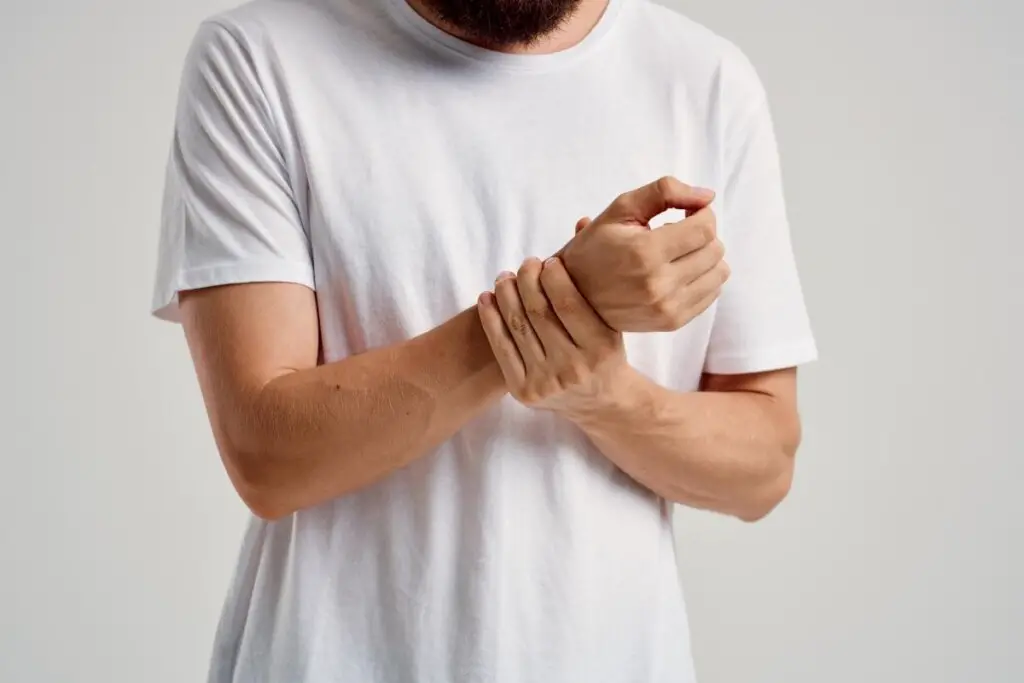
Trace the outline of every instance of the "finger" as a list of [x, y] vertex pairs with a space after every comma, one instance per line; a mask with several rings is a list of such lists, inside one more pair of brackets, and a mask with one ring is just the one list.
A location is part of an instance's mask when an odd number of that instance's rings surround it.
[[725, 248], [720, 240], [715, 239], [707, 245], [696, 250], [668, 265], [674, 281], [678, 286], [688, 286], [721, 264], [724, 265]]
[[578, 348], [588, 348], [595, 339], [602, 339], [614, 333], [604, 322], [576, 287], [560, 259], [552, 258], [545, 262], [540, 277], [542, 288], [555, 313], [563, 326]]
[[716, 195], [712, 190], [689, 186], [674, 178], [666, 176], [654, 182], [618, 196], [599, 218], [603, 220], [620, 221], [634, 221], [646, 223], [658, 215], [670, 209], [683, 209], [689, 211], [696, 211], [709, 205]]
[[726, 267], [724, 276], [720, 273], [714, 271], [703, 276], [704, 282], [699, 281], [695, 291], [702, 293], [693, 298], [687, 308], [686, 315], [686, 320], [692, 320], [704, 312], [720, 297], [723, 285], [728, 276], [728, 270]]
[[717, 236], [717, 220], [713, 211], [708, 207], [699, 210], [689, 217], [681, 221], [664, 225], [651, 231], [649, 236], [653, 245], [653, 250], [666, 262], [675, 261], [695, 252], [713, 242]]
[[684, 287], [663, 302], [665, 314], [673, 321], [671, 329], [678, 329], [687, 325], [695, 318], [706, 310], [720, 295], [723, 286], [729, 276], [729, 269], [725, 262], [721, 262], [688, 286]]
[[531, 324], [523, 306], [513, 273], [505, 272], [500, 275], [495, 286], [495, 294], [498, 308], [526, 366], [527, 370], [541, 365], [544, 361], [545, 356], [543, 348]]
[[730, 270], [725, 261], [721, 261], [710, 270], [699, 277], [688, 286], [685, 291], [685, 296], [678, 301], [677, 319], [688, 322], [701, 313], [717, 299], [730, 275]]
[[491, 292], [484, 292], [478, 300], [478, 312], [481, 323], [507, 385], [520, 386], [525, 382], [526, 372], [524, 363], [516, 345], [497, 307], [496, 299]]
[[520, 297], [529, 320], [543, 347], [545, 355], [550, 358], [558, 358], [575, 349], [575, 345], [571, 337], [562, 324], [542, 288], [540, 280], [543, 267], [541, 261], [534, 258], [525, 260], [517, 274], [516, 281]]
[[707, 294], [695, 304], [692, 307], [692, 314], [694, 318], [705, 312], [721, 295], [721, 288], [719, 287]]

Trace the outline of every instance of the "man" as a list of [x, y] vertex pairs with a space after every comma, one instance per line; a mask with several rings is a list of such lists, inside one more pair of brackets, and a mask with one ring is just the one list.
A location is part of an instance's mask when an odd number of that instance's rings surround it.
[[219, 629], [209, 681], [257, 683], [682, 683], [693, 680], [686, 615], [677, 575], [671, 515], [674, 502], [756, 521], [786, 495], [800, 434], [794, 368], [816, 356], [790, 245], [771, 120], [760, 81], [740, 51], [701, 27], [646, 0], [259, 0], [204, 22], [186, 60], [168, 175], [154, 309], [159, 317], [183, 322], [217, 444], [230, 480], [254, 514]]

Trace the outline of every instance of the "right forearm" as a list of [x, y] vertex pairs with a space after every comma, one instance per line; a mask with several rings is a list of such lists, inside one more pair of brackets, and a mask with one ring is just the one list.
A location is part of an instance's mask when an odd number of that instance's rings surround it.
[[242, 466], [250, 506], [267, 516], [279, 516], [357, 490], [380, 479], [442, 443], [505, 392], [504, 383], [473, 306], [426, 334], [402, 343], [356, 355], [337, 362], [286, 374], [268, 384], [248, 409], [236, 462]]

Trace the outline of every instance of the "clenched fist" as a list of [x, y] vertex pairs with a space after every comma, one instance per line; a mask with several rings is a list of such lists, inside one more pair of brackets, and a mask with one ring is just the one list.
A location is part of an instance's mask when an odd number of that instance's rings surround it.
[[[579, 290], [609, 327], [624, 332], [672, 331], [682, 327], [713, 304], [729, 275], [722, 243], [717, 239], [715, 215], [709, 205], [715, 195], [710, 191], [690, 187], [673, 178], [664, 178], [620, 196], [594, 220], [580, 219], [575, 237], [558, 253]], [[685, 209], [688, 215], [684, 220], [651, 230], [649, 221], [669, 209]]]

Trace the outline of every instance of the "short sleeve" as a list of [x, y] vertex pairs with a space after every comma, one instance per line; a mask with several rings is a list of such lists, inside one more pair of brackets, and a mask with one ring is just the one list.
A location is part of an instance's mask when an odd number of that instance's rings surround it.
[[721, 195], [723, 206], [719, 221], [721, 238], [726, 248], [726, 259], [732, 273], [719, 298], [705, 363], [705, 371], [714, 374], [740, 374], [774, 370], [810, 362], [817, 358], [817, 351], [806, 309], [793, 252], [785, 204], [776, 139], [768, 105], [762, 90], [755, 104], [740, 120], [724, 149], [725, 181]]
[[152, 314], [164, 320], [178, 321], [178, 292], [235, 283], [277, 281], [315, 287], [309, 238], [304, 228], [289, 181], [286, 164], [266, 96], [258, 78], [253, 55], [230, 29], [212, 21], [201, 26], [188, 52], [179, 91], [172, 146], [167, 163]]

